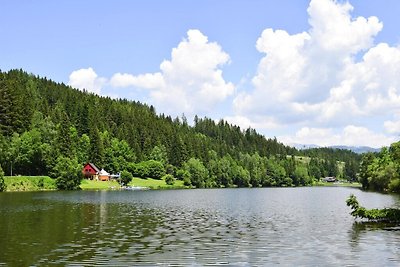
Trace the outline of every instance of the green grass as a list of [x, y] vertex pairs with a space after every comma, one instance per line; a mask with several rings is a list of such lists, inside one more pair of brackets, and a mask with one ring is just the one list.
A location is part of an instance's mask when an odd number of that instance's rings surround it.
[[341, 182], [337, 183], [318, 181], [313, 183], [313, 186], [320, 186], [343, 187], [351, 187], [360, 188], [363, 186], [360, 183], [356, 182], [352, 183], [348, 182]]
[[135, 177], [129, 185], [131, 186], [135, 186], [144, 187], [152, 189], [170, 189], [185, 188], [183, 181], [177, 180], [175, 181], [174, 185], [167, 185], [164, 180], [159, 180], [150, 178], [144, 179]]
[[82, 179], [80, 187], [84, 190], [100, 190], [119, 189], [120, 187], [120, 186], [117, 181], [101, 181]]
[[[129, 185], [130, 186], [134, 186], [147, 188], [152, 189], [168, 189], [185, 188], [182, 181], [176, 180], [174, 185], [167, 185], [164, 180], [159, 180], [150, 178], [146, 179], [138, 178], [135, 177]], [[80, 186], [84, 190], [101, 190], [120, 189], [120, 186], [117, 181], [113, 180], [114, 181], [100, 181], [83, 179]]]
[[55, 184], [55, 180], [47, 176], [5, 176], [4, 179], [6, 186], [6, 191], [31, 191], [52, 190], [56, 190], [57, 188]]

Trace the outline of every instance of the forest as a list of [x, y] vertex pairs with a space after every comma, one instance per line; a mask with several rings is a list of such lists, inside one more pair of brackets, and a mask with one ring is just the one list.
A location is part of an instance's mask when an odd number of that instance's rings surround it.
[[360, 165], [359, 175], [359, 179], [364, 189], [385, 192], [393, 192], [400, 193], [400, 141], [395, 143], [391, 144], [389, 148], [383, 148], [380, 153], [367, 153], [363, 155]]
[[[247, 187], [296, 186], [309, 185], [323, 177], [333, 176], [352, 181], [356, 181], [361, 159], [361, 156], [348, 150], [327, 148], [299, 150], [282, 144], [275, 138], [267, 138], [251, 128], [242, 129], [223, 120], [216, 121], [212, 119], [195, 117], [193, 123], [189, 123], [184, 115], [174, 118], [164, 114], [157, 114], [155, 107], [138, 102], [125, 99], [113, 99], [78, 90], [66, 85], [33, 75], [21, 70], [11, 70], [7, 72], [0, 72], [0, 172], [8, 176], [19, 175], [47, 175], [57, 180], [58, 189], [78, 189], [83, 164], [91, 162], [111, 173], [128, 172], [136, 177], [148, 177], [160, 179], [167, 175], [169, 179], [182, 179], [186, 185], [198, 188], [209, 187]], [[367, 162], [384, 161], [387, 155], [400, 152], [392, 148]], [[366, 187], [377, 187], [374, 183], [369, 182]], [[363, 160], [364, 168], [367, 160], [365, 155]]]

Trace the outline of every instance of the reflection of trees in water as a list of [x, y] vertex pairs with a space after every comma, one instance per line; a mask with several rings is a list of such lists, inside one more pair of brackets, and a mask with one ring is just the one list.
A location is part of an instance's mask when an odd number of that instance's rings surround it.
[[353, 247], [357, 246], [362, 235], [372, 231], [400, 231], [400, 224], [396, 223], [378, 222], [354, 222], [352, 227], [350, 243], [352, 247]]
[[57, 238], [57, 243], [50, 246], [48, 251], [38, 263], [54, 262], [61, 265], [68, 264], [95, 264], [107, 262], [116, 257], [123, 261], [130, 261], [139, 259], [152, 244], [155, 234], [162, 223], [160, 215], [154, 210], [128, 204], [114, 203], [107, 203], [100, 195], [99, 202], [73, 204], [67, 203], [65, 207], [58, 209], [56, 217], [61, 218], [62, 223], [53, 224], [53, 236], [62, 235], [62, 238]]

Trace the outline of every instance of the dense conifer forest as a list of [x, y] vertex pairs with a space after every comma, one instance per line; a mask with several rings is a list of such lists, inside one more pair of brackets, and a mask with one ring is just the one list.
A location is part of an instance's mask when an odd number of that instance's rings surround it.
[[64, 84], [56, 82], [27, 73], [22, 70], [13, 70], [6, 72], [0, 72], [0, 165], [6, 175], [47, 175], [57, 179], [59, 189], [76, 189], [81, 177], [81, 169], [84, 163], [90, 162], [112, 173], [127, 171], [137, 177], [150, 177], [160, 179], [166, 175], [171, 178], [184, 180], [186, 185], [197, 187], [225, 187], [294, 186], [307, 185], [325, 176], [335, 176], [354, 181], [359, 168], [360, 156], [348, 150], [321, 148], [298, 151], [294, 148], [284, 145], [275, 138], [269, 139], [258, 133], [253, 129], [241, 129], [223, 120], [216, 122], [212, 119], [195, 117], [193, 123], [189, 123], [183, 114], [181, 118], [173, 118], [164, 114], [157, 114], [155, 107], [138, 102], [121, 99], [117, 100], [74, 89]]

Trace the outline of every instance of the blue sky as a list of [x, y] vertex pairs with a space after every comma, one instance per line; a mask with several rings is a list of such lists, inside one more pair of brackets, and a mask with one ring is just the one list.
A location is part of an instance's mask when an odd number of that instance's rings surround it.
[[316, 0], [257, 0], [155, 1], [118, 1], [2, 1], [2, 15], [0, 19], [0, 69], [21, 68], [29, 72], [104, 95], [142, 101], [154, 105], [158, 111], [179, 117], [183, 112], [190, 119], [196, 114], [217, 120], [223, 118], [242, 127], [251, 126], [268, 137], [275, 137], [286, 143], [300, 143], [324, 145], [365, 145], [379, 147], [398, 140], [400, 131], [400, 30], [398, 32], [400, 0], [375, 1], [357, 0], [350, 1]]

